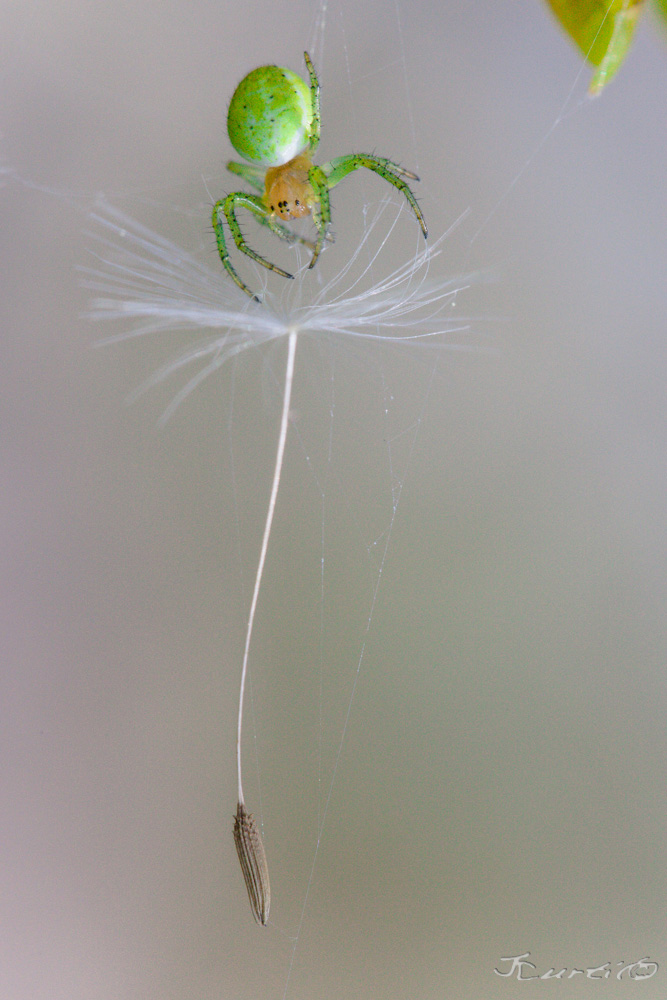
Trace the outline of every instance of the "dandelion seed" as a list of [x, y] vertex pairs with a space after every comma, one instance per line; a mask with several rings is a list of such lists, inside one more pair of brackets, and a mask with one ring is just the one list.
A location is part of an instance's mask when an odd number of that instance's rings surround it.
[[234, 357], [293, 333], [388, 342], [400, 345], [439, 343], [447, 336], [447, 349], [470, 350], [470, 345], [451, 343], [451, 336], [469, 330], [468, 321], [447, 314], [461, 291], [465, 290], [473, 279], [437, 279], [430, 276], [431, 266], [440, 254], [450, 230], [374, 284], [368, 285], [397, 220], [390, 225], [378, 248], [371, 245], [376, 228], [388, 207], [384, 202], [355, 251], [341, 271], [304, 305], [300, 281], [291, 282], [276, 294], [265, 288], [261, 305], [253, 302], [224, 280], [219, 268], [204, 264], [168, 240], [101, 200], [90, 216], [97, 264], [80, 268], [85, 286], [97, 293], [87, 317], [98, 321], [123, 323], [123, 331], [101, 340], [102, 345], [147, 335], [202, 331], [202, 340], [160, 368], [133, 394], [132, 399], [184, 370], [198, 369], [176, 394], [161, 418], [166, 423], [186, 397], [200, 384]]
[[302, 304], [300, 282], [291, 282], [278, 298], [265, 289], [261, 304], [251, 300], [221, 274], [102, 201], [91, 217], [97, 228], [92, 235], [98, 242], [97, 266], [83, 268], [85, 285], [98, 293], [88, 316], [97, 320], [122, 322], [130, 327], [103, 340], [106, 344], [138, 336], [198, 330], [205, 333], [202, 340], [162, 367], [138, 391], [135, 396], [185, 369], [198, 366], [164, 412], [163, 423], [201, 382], [235, 356], [283, 337], [288, 338], [281, 418], [274, 471], [246, 631], [240, 685], [237, 736], [238, 804], [234, 827], [234, 838], [253, 914], [259, 924], [267, 923], [270, 901], [268, 867], [262, 839], [253, 816], [245, 808], [242, 784], [241, 747], [244, 695], [252, 631], [279, 486], [287, 435], [297, 339], [302, 335], [347, 337], [400, 344], [441, 341], [442, 336], [469, 329], [467, 322], [449, 318], [445, 313], [468, 282], [432, 279], [429, 272], [434, 259], [438, 257], [448, 233], [369, 287], [376, 263], [399, 217], [387, 228], [378, 248], [373, 249], [369, 241], [388, 203], [377, 212], [358, 247], [344, 267], [308, 304]]

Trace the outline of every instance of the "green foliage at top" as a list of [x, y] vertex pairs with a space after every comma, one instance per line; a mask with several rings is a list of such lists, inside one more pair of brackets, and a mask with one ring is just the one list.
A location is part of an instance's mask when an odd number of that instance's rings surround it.
[[667, 0], [654, 0], [654, 6], [657, 12], [661, 17], [664, 22], [664, 27], [667, 27]]
[[[644, 0], [547, 0], [559, 21], [577, 45], [587, 60], [597, 67], [590, 84], [589, 93], [598, 94], [613, 77], [626, 57], [634, 32], [638, 16]], [[667, 0], [656, 0], [662, 6], [667, 18]]]

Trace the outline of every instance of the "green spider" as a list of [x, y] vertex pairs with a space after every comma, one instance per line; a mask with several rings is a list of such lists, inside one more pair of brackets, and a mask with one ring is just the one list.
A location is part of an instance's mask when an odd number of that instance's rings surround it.
[[[286, 278], [294, 277], [252, 250], [245, 241], [236, 217], [237, 208], [245, 208], [279, 237], [291, 243], [299, 242], [313, 250], [309, 268], [314, 266], [327, 239], [331, 218], [329, 191], [348, 174], [361, 167], [372, 170], [404, 194], [417, 219], [426, 239], [427, 229], [423, 215], [405, 178], [418, 181], [418, 176], [388, 159], [368, 154], [348, 154], [316, 166], [312, 159], [320, 138], [319, 82], [308, 52], [303, 52], [310, 79], [310, 88], [295, 72], [273, 65], [259, 67], [248, 74], [238, 85], [230, 103], [227, 122], [229, 137], [234, 148], [248, 163], [227, 162], [227, 169], [240, 176], [260, 193], [233, 192], [214, 204], [212, 220], [222, 264], [234, 282], [255, 301], [261, 301], [239, 277], [231, 263], [224, 236], [223, 215], [238, 249], [263, 266]], [[314, 243], [296, 235], [278, 219], [287, 221], [311, 214], [318, 233]]]

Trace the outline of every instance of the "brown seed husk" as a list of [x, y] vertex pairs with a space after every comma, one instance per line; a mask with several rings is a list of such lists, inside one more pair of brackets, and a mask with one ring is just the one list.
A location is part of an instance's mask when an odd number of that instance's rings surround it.
[[238, 802], [234, 825], [234, 839], [246, 886], [253, 915], [258, 924], [265, 926], [268, 922], [270, 903], [270, 886], [268, 868], [263, 842], [253, 815], [247, 812], [244, 803]]

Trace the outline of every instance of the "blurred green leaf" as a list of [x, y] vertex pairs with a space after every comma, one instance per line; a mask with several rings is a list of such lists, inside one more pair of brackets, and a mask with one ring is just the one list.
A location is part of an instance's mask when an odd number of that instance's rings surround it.
[[[590, 84], [589, 93], [598, 94], [613, 77], [627, 55], [643, 0], [546, 0], [561, 24], [575, 42], [586, 59], [597, 67]], [[663, 8], [667, 17], [667, 0], [657, 0]]]
[[654, 0], [654, 6], [658, 14], [662, 19], [666, 23], [662, 26], [667, 26], [667, 0]]

